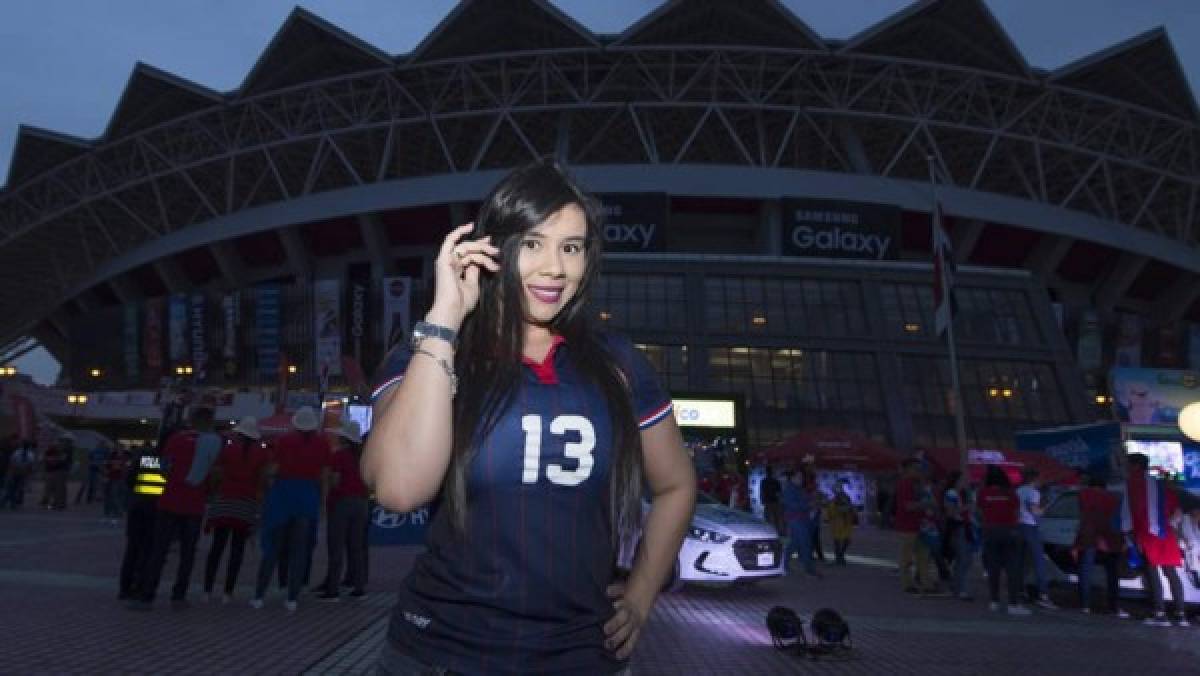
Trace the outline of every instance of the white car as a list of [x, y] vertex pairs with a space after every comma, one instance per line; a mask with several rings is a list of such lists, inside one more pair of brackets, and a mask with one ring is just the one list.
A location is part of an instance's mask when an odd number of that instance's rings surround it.
[[[780, 576], [784, 574], [781, 540], [773, 527], [752, 514], [730, 508], [703, 493], [698, 493], [695, 511], [679, 552], [673, 573], [665, 587], [678, 590], [685, 582], [727, 582]], [[619, 560], [620, 568], [630, 570], [640, 544], [641, 531], [632, 542], [622, 547]]]
[[[1056, 497], [1045, 510], [1040, 529], [1046, 556], [1050, 563], [1049, 570], [1053, 579], [1077, 586], [1079, 567], [1071, 551], [1079, 525], [1079, 491], [1067, 490]], [[1184, 601], [1189, 604], [1200, 604], [1200, 572], [1185, 564], [1178, 569], [1184, 592]], [[1119, 566], [1121, 596], [1140, 597], [1145, 595], [1143, 579], [1140, 573], [1129, 570], [1123, 560]], [[1102, 565], [1097, 564], [1093, 568], [1090, 582], [1091, 586], [1103, 588], [1105, 581], [1105, 572]], [[1173, 600], [1170, 586], [1164, 577], [1161, 581], [1165, 600]], [[1027, 570], [1026, 579], [1030, 579], [1031, 571]]]

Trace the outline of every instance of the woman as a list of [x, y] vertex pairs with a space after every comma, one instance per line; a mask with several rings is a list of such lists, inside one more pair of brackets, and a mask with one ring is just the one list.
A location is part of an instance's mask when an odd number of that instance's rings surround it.
[[846, 492], [847, 480], [843, 478], [838, 480], [835, 486], [835, 493], [830, 506], [830, 527], [835, 549], [835, 565], [847, 565], [845, 554], [849, 547], [853, 529], [857, 522], [857, 511], [850, 497]]
[[[274, 459], [267, 464], [266, 472], [271, 484], [264, 503], [261, 541], [262, 557], [257, 575], [255, 595], [250, 604], [255, 610], [264, 607], [263, 598], [278, 557], [288, 557], [287, 594], [284, 606], [289, 612], [297, 610], [297, 600], [307, 574], [311, 548], [328, 478], [330, 451], [328, 439], [318, 432], [320, 421], [315, 410], [308, 405], [297, 410], [291, 420], [294, 430], [276, 439]], [[285, 552], [279, 543], [285, 535], [287, 544]]]
[[[373, 428], [363, 458], [364, 475], [382, 505], [402, 513], [437, 500], [427, 547], [402, 586], [380, 661], [381, 673], [622, 673], [658, 592], [672, 567], [694, 506], [696, 480], [666, 397], [651, 367], [627, 339], [594, 332], [588, 317], [588, 299], [599, 269], [602, 239], [597, 207], [557, 165], [545, 161], [513, 171], [486, 198], [476, 223], [457, 227], [445, 238], [436, 260], [433, 307], [414, 331], [414, 345], [392, 351], [374, 394]], [[625, 586], [611, 586], [616, 547], [642, 524], [642, 484], [653, 497], [633, 568]]]
[[943, 508], [945, 516], [944, 542], [949, 550], [953, 564], [951, 583], [951, 591], [955, 598], [966, 601], [974, 600], [967, 589], [967, 582], [976, 547], [972, 500], [965, 475], [961, 471], [955, 470], [948, 475], [943, 496]]
[[323, 601], [336, 601], [340, 599], [339, 589], [342, 573], [343, 561], [348, 558], [349, 577], [352, 589], [349, 596], [353, 599], [365, 598], [365, 556], [367, 551], [364, 540], [368, 519], [368, 490], [362, 479], [359, 468], [362, 454], [361, 435], [358, 423], [349, 419], [343, 419], [342, 425], [333, 436], [334, 450], [331, 461], [329, 518], [327, 528], [328, 569], [322, 593], [317, 597]]
[[1106, 577], [1107, 604], [1110, 612], [1120, 617], [1129, 617], [1118, 606], [1120, 556], [1124, 550], [1122, 539], [1114, 523], [1120, 503], [1118, 497], [1106, 491], [1104, 478], [1098, 475], [1090, 477], [1087, 487], [1079, 492], [1080, 521], [1073, 548], [1079, 560], [1079, 596], [1082, 613], [1090, 613], [1091, 574], [1096, 562], [1104, 566]]
[[256, 417], [246, 416], [233, 428], [233, 437], [223, 447], [213, 469], [213, 478], [217, 483], [216, 496], [209, 506], [204, 531], [214, 535], [206, 562], [204, 588], [210, 602], [214, 599], [213, 590], [219, 566], [227, 544], [232, 542], [221, 603], [230, 603], [243, 559], [246, 540], [255, 527], [263, 485], [263, 472], [266, 458]]
[[999, 611], [999, 584], [1002, 571], [1007, 575], [1008, 591], [1008, 615], [1029, 616], [1031, 611], [1019, 603], [1023, 579], [1023, 562], [1021, 558], [1021, 541], [1017, 528], [1019, 520], [1019, 503], [1016, 493], [1004, 471], [999, 466], [989, 465], [985, 475], [985, 486], [979, 493], [978, 500], [983, 532], [983, 558], [988, 577], [990, 597], [989, 610]]

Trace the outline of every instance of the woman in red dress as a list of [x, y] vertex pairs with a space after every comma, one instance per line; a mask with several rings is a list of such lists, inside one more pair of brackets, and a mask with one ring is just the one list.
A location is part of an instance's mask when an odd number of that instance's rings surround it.
[[247, 416], [233, 429], [233, 439], [227, 440], [214, 467], [214, 479], [219, 482], [215, 498], [208, 508], [205, 532], [214, 534], [206, 564], [204, 588], [211, 602], [218, 568], [227, 543], [232, 542], [222, 599], [223, 604], [230, 602], [243, 559], [246, 541], [256, 525], [261, 497], [266, 454], [256, 418]]

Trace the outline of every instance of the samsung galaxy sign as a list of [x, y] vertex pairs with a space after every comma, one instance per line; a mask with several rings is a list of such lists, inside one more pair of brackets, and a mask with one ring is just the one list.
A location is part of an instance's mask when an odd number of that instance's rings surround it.
[[783, 213], [783, 234], [782, 251], [787, 255], [828, 258], [845, 258], [875, 260], [896, 260], [899, 256], [900, 209], [894, 206], [829, 200], [783, 199], [782, 203]]
[[666, 193], [619, 193], [599, 195], [604, 225], [602, 229], [606, 252], [662, 252], [665, 247], [665, 233], [668, 211]]

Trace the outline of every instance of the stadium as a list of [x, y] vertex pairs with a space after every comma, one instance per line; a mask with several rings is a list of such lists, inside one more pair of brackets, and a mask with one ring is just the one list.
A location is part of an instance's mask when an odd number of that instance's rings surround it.
[[506, 170], [541, 156], [558, 156], [602, 200], [608, 220], [605, 277], [595, 300], [596, 319], [637, 340], [673, 392], [735, 397], [744, 407], [744, 434], [751, 447], [768, 445], [810, 428], [849, 428], [897, 448], [955, 445], [944, 343], [934, 333], [930, 254], [935, 191], [958, 263], [956, 321], [968, 439], [973, 448], [1007, 448], [1014, 430], [1093, 421], [1118, 327], [1134, 327], [1147, 366], [1184, 366], [1187, 321], [1200, 321], [1200, 128], [1194, 99], [1165, 31], [1151, 31], [1049, 72], [1029, 65], [981, 0], [923, 0], [844, 41], [824, 40], [778, 1], [671, 0], [617, 35], [596, 35], [543, 0], [463, 0], [410, 54], [388, 55], [304, 10], [293, 11], [236, 91], [217, 92], [141, 63], [135, 68], [101, 138], [89, 140], [22, 126], [0, 205], [0, 338], [7, 360], [40, 343], [65, 365], [60, 389], [89, 393], [86, 403], [46, 397], [46, 412], [135, 429], [155, 415], [161, 383], [175, 375], [228, 392], [226, 417], [270, 407], [282, 376], [290, 390], [355, 395], [387, 346], [423, 309], [437, 245], [450, 226], [470, 220], [477, 203]]

